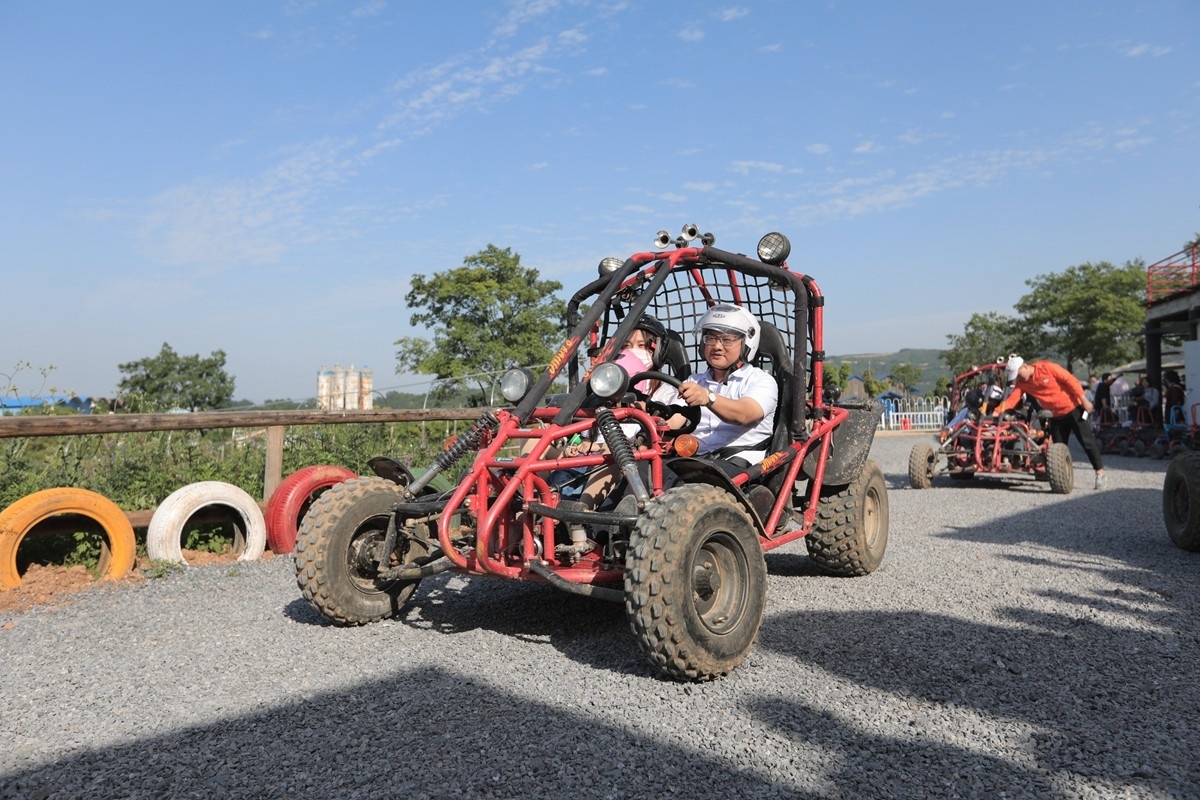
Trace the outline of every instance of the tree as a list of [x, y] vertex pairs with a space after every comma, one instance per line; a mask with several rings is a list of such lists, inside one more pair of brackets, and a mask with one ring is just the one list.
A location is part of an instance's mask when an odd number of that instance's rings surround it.
[[225, 370], [226, 353], [221, 350], [213, 351], [207, 359], [197, 355], [180, 356], [165, 342], [158, 355], [118, 365], [119, 371], [124, 374], [117, 387], [122, 394], [135, 397], [159, 410], [184, 409], [191, 411], [208, 410], [226, 407], [233, 398], [235, 381]]
[[823, 364], [823, 379], [825, 388], [836, 388], [840, 390], [844, 389], [845, 382], [842, 377], [840, 366], [837, 364], [831, 364], [827, 362]]
[[919, 367], [908, 363], [902, 363], [894, 366], [890, 376], [891, 380], [901, 386], [906, 394], [914, 391], [923, 374], [923, 370]]
[[887, 388], [883, 383], [875, 379], [874, 374], [872, 369], [868, 368], [862, 372], [861, 377], [864, 386], [864, 390], [869, 397], [874, 397], [882, 393]]
[[1012, 353], [1022, 354], [1030, 357], [1046, 354], [1046, 346], [1038, 331], [1032, 330], [1024, 320], [995, 312], [973, 313], [966, 324], [962, 335], [947, 335], [949, 349], [944, 352], [943, 358], [953, 374], [957, 375]]
[[465, 258], [462, 266], [432, 276], [414, 275], [406, 300], [411, 309], [422, 309], [411, 316], [411, 324], [433, 332], [432, 341], [415, 336], [397, 339], [397, 373], [410, 372], [435, 375], [440, 381], [439, 395], [452, 393], [468, 383], [478, 388], [469, 401], [479, 406], [489, 402], [488, 387], [508, 367], [546, 365], [564, 327], [566, 304], [553, 294], [562, 288], [562, 283], [541, 280], [537, 269], [521, 267], [519, 254], [489, 244], [485, 249]]
[[1137, 334], [1143, 326], [1145, 314], [1146, 269], [1142, 260], [1134, 260], [1119, 268], [1107, 262], [1073, 266], [1061, 273], [1037, 276], [1025, 282], [1033, 289], [1016, 303], [1016, 308], [1030, 328], [1043, 335], [1050, 349], [1061, 354], [1069, 372], [1080, 361], [1086, 371], [1101, 365], [1114, 365], [1137, 356], [1139, 352]]
[[937, 378], [933, 392], [934, 396], [939, 397], [948, 396], [952, 389], [952, 383], [949, 377], [944, 374], [940, 374]]

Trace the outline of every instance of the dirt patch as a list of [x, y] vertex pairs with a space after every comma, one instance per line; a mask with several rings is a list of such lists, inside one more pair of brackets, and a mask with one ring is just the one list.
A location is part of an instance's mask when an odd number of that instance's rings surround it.
[[[147, 579], [143, 570], [152, 568], [148, 561], [139, 559], [131, 573], [119, 581], [97, 581], [83, 566], [31, 565], [22, 576], [22, 584], [12, 589], [0, 591], [0, 612], [24, 611], [37, 606], [58, 606], [69, 605], [79, 593], [108, 588], [119, 585], [143, 582]], [[182, 554], [190, 566], [232, 563], [237, 562], [237, 555], [188, 550], [184, 549]], [[262, 558], [266, 560], [276, 555], [267, 549]]]

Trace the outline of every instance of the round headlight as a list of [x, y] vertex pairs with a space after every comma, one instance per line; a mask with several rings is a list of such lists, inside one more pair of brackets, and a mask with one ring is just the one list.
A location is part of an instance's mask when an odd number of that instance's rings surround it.
[[606, 257], [600, 261], [598, 268], [599, 275], [602, 276], [608, 275], [620, 270], [624, 263], [621, 259], [614, 257]]
[[766, 264], [779, 265], [785, 262], [790, 253], [791, 245], [786, 236], [781, 233], [771, 232], [762, 237], [757, 247], [757, 252], [760, 260]]
[[604, 400], [610, 400], [622, 396], [628, 388], [628, 376], [623, 368], [613, 362], [608, 362], [595, 366], [589, 378], [589, 388], [592, 393]]
[[533, 376], [530, 370], [522, 367], [508, 370], [502, 377], [500, 382], [501, 394], [509, 402], [516, 403], [525, 397], [533, 383]]

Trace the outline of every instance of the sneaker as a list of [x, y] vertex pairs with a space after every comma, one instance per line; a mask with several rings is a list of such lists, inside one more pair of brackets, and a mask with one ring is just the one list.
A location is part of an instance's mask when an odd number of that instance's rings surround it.
[[1101, 490], [1106, 488], [1107, 484], [1107, 474], [1097, 474], [1095, 481], [1095, 490]]

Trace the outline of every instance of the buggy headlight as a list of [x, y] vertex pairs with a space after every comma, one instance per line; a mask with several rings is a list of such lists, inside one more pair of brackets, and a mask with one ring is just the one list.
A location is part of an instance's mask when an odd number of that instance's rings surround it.
[[502, 377], [500, 383], [501, 393], [504, 398], [511, 403], [516, 403], [523, 399], [533, 384], [534, 380], [532, 373], [526, 367], [509, 369]]
[[791, 245], [787, 237], [781, 233], [772, 232], [763, 236], [757, 247], [757, 251], [760, 261], [777, 266], [785, 262], [790, 253]]
[[621, 259], [614, 257], [606, 257], [601, 260], [598, 267], [599, 276], [605, 276], [611, 274], [620, 270], [624, 263]]
[[613, 362], [608, 362], [595, 366], [589, 378], [589, 388], [592, 393], [603, 400], [607, 401], [622, 396], [628, 388], [628, 376], [623, 368]]

